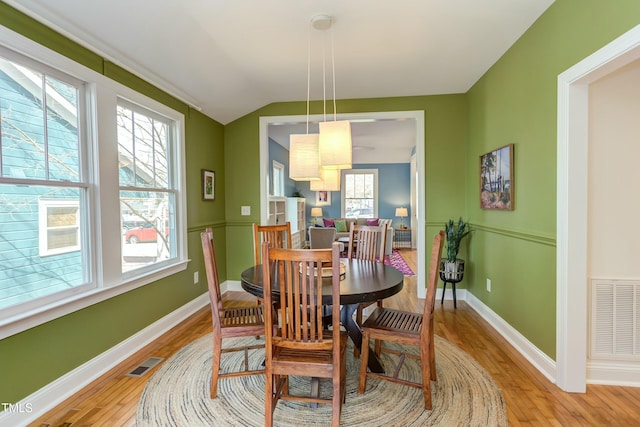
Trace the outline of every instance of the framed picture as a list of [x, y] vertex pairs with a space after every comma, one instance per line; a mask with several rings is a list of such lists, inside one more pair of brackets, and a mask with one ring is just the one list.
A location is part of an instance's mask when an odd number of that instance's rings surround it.
[[514, 210], [514, 203], [513, 158], [514, 145], [512, 143], [487, 153], [480, 156], [480, 205], [482, 209], [503, 210]]
[[331, 205], [331, 192], [327, 191], [317, 191], [316, 194], [316, 201], [315, 205], [318, 206], [327, 206]]
[[202, 174], [201, 178], [202, 182], [202, 200], [215, 200], [215, 172], [203, 169], [202, 170]]

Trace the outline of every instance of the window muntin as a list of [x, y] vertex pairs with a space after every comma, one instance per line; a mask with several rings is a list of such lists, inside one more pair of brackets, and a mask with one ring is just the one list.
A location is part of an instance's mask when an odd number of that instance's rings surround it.
[[372, 218], [377, 217], [378, 194], [377, 185], [378, 181], [377, 170], [372, 169], [350, 170], [343, 170], [341, 180], [342, 208], [342, 216], [350, 218]]

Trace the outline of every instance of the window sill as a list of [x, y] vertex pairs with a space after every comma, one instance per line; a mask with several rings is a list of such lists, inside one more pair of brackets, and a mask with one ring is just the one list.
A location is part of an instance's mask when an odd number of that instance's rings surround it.
[[16, 334], [97, 303], [104, 301], [124, 293], [170, 276], [186, 269], [189, 260], [183, 260], [160, 271], [137, 277], [118, 285], [106, 288], [92, 289], [33, 310], [23, 312], [12, 317], [0, 320], [0, 340]]

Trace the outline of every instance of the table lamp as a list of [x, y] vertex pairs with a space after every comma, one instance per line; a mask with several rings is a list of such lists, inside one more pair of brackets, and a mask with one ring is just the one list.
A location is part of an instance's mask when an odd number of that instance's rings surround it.
[[317, 219], [318, 217], [322, 217], [322, 208], [318, 207], [314, 207], [312, 208], [311, 209], [311, 216], [315, 218], [315, 220], [314, 220], [316, 225], [318, 224]]
[[406, 207], [397, 207], [395, 213], [396, 216], [401, 218], [401, 222], [400, 229], [402, 229], [406, 228], [403, 222], [403, 218], [408, 216], [408, 211]]

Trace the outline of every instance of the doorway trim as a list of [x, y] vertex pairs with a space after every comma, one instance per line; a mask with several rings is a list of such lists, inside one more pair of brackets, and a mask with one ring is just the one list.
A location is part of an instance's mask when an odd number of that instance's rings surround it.
[[587, 342], [588, 302], [587, 291], [588, 269], [588, 168], [589, 84], [640, 58], [640, 24], [568, 69], [558, 76], [557, 170], [557, 218], [556, 277], [556, 383], [561, 389], [571, 392], [585, 392], [587, 377]]
[[[418, 194], [425, 195], [425, 110], [411, 110], [406, 111], [369, 112], [365, 113], [345, 113], [337, 115], [337, 120], [397, 120], [404, 119], [415, 120], [416, 126], [416, 164], [418, 176]], [[260, 144], [259, 148], [260, 162], [260, 216], [262, 224], [266, 224], [268, 207], [268, 166], [268, 124], [302, 123], [307, 120], [307, 115], [290, 115], [288, 116], [260, 116], [259, 121], [259, 130]], [[422, 283], [426, 273], [424, 260], [425, 236], [425, 197], [418, 197], [417, 240], [417, 268], [416, 275], [417, 283]], [[417, 286], [417, 298], [426, 298], [426, 289]], [[324, 121], [324, 115], [311, 115], [308, 120], [315, 121]]]

